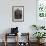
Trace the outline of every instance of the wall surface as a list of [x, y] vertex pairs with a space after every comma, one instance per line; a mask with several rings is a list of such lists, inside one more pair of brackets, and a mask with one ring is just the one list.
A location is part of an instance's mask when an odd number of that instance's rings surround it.
[[[33, 32], [31, 28], [32, 23], [33, 24], [36, 24], [36, 0], [0, 0], [0, 34], [4, 33], [5, 32], [10, 32], [10, 30], [7, 30], [12, 27], [17, 27], [15, 26], [19, 27], [19, 32], [29, 32], [30, 34], [30, 36], [32, 36], [32, 32]], [[24, 22], [12, 22], [12, 6], [24, 6]]]

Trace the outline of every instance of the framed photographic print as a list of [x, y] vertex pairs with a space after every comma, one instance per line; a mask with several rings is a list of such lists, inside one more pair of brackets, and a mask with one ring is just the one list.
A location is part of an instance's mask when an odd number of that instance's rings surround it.
[[12, 21], [15, 22], [23, 22], [24, 20], [24, 6], [12, 6]]

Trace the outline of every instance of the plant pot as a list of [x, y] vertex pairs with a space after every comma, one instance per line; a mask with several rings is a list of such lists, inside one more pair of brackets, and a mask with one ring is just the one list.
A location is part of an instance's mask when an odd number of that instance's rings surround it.
[[40, 43], [40, 39], [37, 39], [37, 43]]
[[40, 44], [43, 43], [45, 39], [39, 39], [36, 41]]
[[40, 39], [40, 43], [44, 43], [44, 40], [46, 39]]

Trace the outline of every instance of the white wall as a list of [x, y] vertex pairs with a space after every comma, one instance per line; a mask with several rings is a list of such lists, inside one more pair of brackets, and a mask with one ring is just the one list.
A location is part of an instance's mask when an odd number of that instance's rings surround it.
[[[30, 26], [33, 24], [36, 24], [36, 0], [0, 0], [0, 34], [1, 34], [6, 31], [6, 29], [13, 27], [17, 27], [15, 26], [19, 27], [19, 31], [22, 32], [29, 32], [31, 36], [32, 34], [32, 30]], [[24, 22], [12, 22], [12, 6], [24, 6]]]
[[[1, 29], [0, 33], [4, 31], [4, 29], [14, 27], [18, 26], [20, 29], [19, 31], [22, 32], [28, 32], [32, 30], [29, 30], [29, 28], [32, 24], [36, 24], [36, 0], [20, 0], [22, 1], [18, 0], [20, 1], [16, 0], [6, 0], [8, 1], [4, 0], [5, 1], [1, 0], [0, 3], [0, 31]], [[24, 22], [12, 22], [12, 6], [24, 6]], [[2, 3], [2, 1], [3, 1], [3, 2]]]

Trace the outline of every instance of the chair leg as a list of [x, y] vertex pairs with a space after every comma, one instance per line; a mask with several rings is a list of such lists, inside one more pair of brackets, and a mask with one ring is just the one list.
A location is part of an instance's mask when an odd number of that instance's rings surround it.
[[5, 43], [5, 46], [7, 46], [7, 42], [5, 41], [4, 45]]

